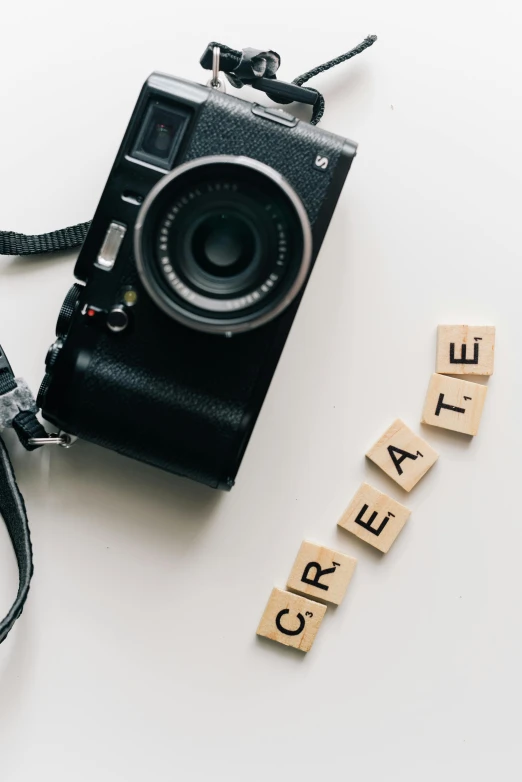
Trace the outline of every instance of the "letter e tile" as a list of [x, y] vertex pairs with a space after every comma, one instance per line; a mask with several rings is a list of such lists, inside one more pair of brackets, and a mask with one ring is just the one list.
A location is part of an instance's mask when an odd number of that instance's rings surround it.
[[298, 553], [288, 580], [287, 589], [304, 594], [312, 598], [318, 598], [327, 602], [338, 605], [342, 602], [355, 569], [357, 563], [356, 559], [336, 551], [308, 541], [303, 541]]
[[476, 375], [489, 376], [493, 374], [494, 368], [495, 326], [480, 326], [476, 327], [465, 325], [452, 326], [448, 325], [439, 325], [438, 330], [436, 371], [441, 374], [464, 375]]
[[363, 483], [338, 523], [340, 527], [354, 534], [361, 539], [370, 544], [382, 552], [387, 553], [411, 514], [410, 510], [385, 494], [366, 483]]

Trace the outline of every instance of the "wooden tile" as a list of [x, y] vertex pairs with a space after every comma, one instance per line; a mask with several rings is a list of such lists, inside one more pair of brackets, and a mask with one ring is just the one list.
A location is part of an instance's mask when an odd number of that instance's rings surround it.
[[370, 450], [365, 455], [376, 464], [405, 490], [410, 491], [432, 466], [438, 458], [438, 453], [425, 441], [406, 426], [401, 420], [397, 419]]
[[309, 651], [314, 641], [323, 617], [327, 609], [325, 605], [310, 600], [304, 597], [274, 588], [271, 594], [257, 630], [257, 635], [263, 636], [285, 645], [294, 647], [305, 652]]
[[476, 375], [489, 376], [493, 374], [494, 366], [495, 326], [439, 325], [438, 330], [436, 373], [459, 375]]
[[422, 419], [423, 423], [471, 435], [477, 434], [488, 387], [479, 384], [438, 374], [433, 374], [429, 385]]
[[370, 544], [382, 552], [387, 553], [411, 514], [410, 510], [385, 494], [366, 483], [363, 483], [338, 523], [340, 527], [354, 534], [361, 539]]
[[356, 559], [336, 551], [308, 541], [303, 541], [300, 548], [288, 580], [287, 589], [304, 594], [312, 598], [318, 598], [337, 605], [341, 603], [344, 597], [349, 583], [352, 577], [357, 563]]

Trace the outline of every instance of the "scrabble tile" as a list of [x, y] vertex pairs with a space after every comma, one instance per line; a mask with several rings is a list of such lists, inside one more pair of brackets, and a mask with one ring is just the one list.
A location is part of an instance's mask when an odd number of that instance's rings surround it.
[[429, 385], [422, 419], [423, 423], [448, 429], [470, 435], [477, 434], [488, 387], [479, 384], [438, 374], [433, 374]]
[[308, 541], [303, 541], [291, 571], [287, 584], [287, 589], [304, 594], [312, 598], [318, 598], [337, 605], [341, 603], [344, 597], [349, 583], [352, 577], [357, 563], [356, 559], [336, 551]]
[[310, 600], [304, 597], [274, 588], [271, 594], [257, 630], [257, 634], [278, 642], [285, 645], [294, 647], [305, 652], [309, 651], [314, 641], [322, 620], [327, 609], [325, 605]]
[[340, 527], [354, 534], [361, 539], [370, 544], [382, 552], [387, 553], [408, 519], [411, 513], [409, 509], [366, 483], [363, 483], [338, 523]]
[[445, 325], [439, 325], [438, 331], [436, 372], [441, 374], [474, 375], [489, 376], [493, 374], [494, 365], [495, 327], [491, 326]]
[[397, 419], [370, 450], [365, 455], [376, 464], [405, 490], [410, 491], [432, 466], [438, 458], [438, 453], [425, 441], [406, 426], [401, 420]]

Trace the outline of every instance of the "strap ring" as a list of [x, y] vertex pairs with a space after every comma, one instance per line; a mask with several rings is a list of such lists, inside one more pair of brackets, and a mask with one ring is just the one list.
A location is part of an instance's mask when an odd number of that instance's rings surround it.
[[212, 75], [211, 86], [215, 88], [220, 88], [221, 84], [219, 79], [220, 65], [220, 46], [214, 46], [212, 52]]
[[28, 444], [34, 446], [58, 445], [67, 448], [71, 447], [77, 438], [64, 432], [57, 433], [51, 433], [46, 437], [37, 437], [28, 439]]

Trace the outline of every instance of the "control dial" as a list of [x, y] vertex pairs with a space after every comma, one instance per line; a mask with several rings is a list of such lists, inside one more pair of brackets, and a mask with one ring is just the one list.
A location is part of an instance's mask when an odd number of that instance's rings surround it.
[[63, 340], [59, 338], [50, 346], [46, 356], [45, 363], [48, 372], [50, 371], [54, 365], [60, 351], [63, 346]]
[[43, 409], [45, 403], [45, 399], [51, 383], [51, 375], [47, 372], [46, 372], [39, 389], [36, 402], [39, 408]]
[[82, 289], [82, 285], [75, 283], [70, 289], [65, 298], [59, 314], [56, 326], [56, 336], [63, 339], [67, 334], [70, 324], [78, 303]]

